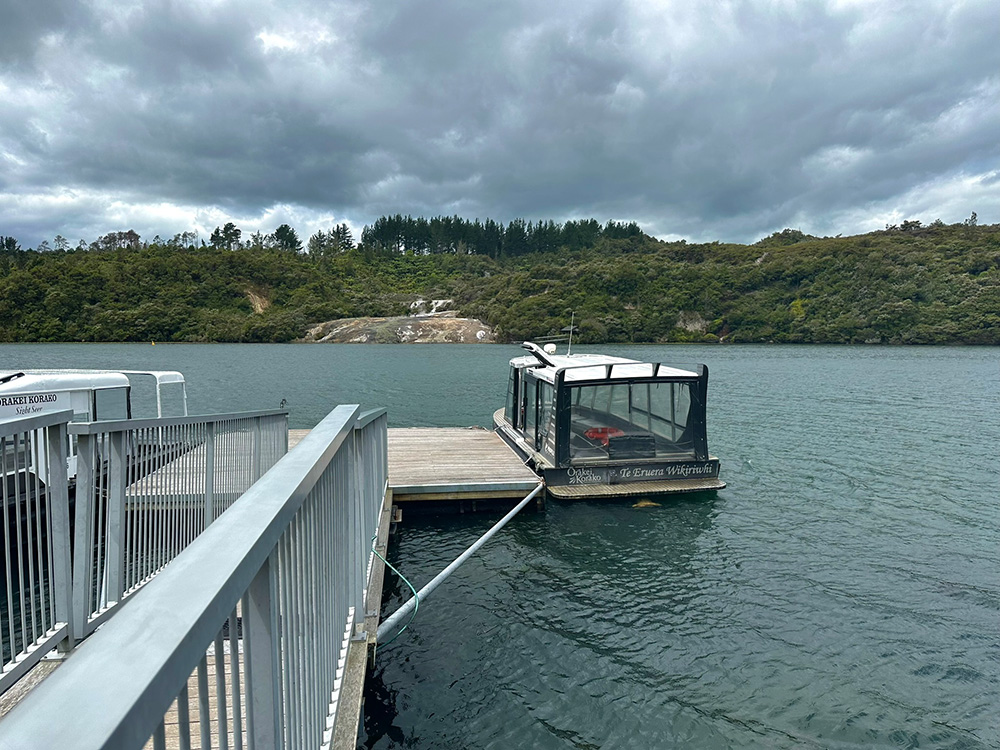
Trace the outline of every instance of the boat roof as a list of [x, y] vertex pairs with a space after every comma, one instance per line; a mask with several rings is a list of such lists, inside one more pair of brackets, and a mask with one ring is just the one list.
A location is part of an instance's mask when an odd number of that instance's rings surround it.
[[596, 354], [567, 354], [563, 355], [544, 353], [544, 358], [548, 364], [542, 362], [536, 354], [514, 358], [510, 362], [511, 366], [521, 368], [529, 367], [534, 375], [546, 381], [554, 383], [558, 372], [565, 371], [564, 382], [603, 380], [614, 380], [634, 378], [695, 378], [700, 377], [697, 372], [660, 363], [639, 361], [615, 356]]
[[0, 392], [26, 392], [40, 390], [74, 390], [92, 388], [105, 388], [129, 386], [129, 375], [141, 375], [153, 377], [157, 385], [185, 382], [183, 374], [173, 371], [74, 369], [27, 369], [0, 371]]

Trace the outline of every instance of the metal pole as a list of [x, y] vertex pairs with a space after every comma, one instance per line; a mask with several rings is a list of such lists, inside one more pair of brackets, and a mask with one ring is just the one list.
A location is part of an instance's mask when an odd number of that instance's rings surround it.
[[95, 486], [96, 438], [89, 434], [79, 434], [77, 446], [77, 479], [75, 493], [75, 542], [73, 551], [74, 567], [72, 579], [73, 597], [73, 633], [75, 638], [82, 639], [86, 634], [86, 624], [91, 611], [92, 582], [94, 565], [94, 530]]
[[70, 554], [71, 541], [66, 458], [67, 433], [65, 422], [47, 428], [48, 498], [48, 509], [51, 527], [49, 542], [53, 555], [51, 574], [56, 595], [55, 610], [57, 620], [68, 624], [66, 640], [59, 646], [61, 651], [68, 652], [75, 646], [73, 627], [72, 561]]
[[214, 475], [215, 453], [215, 440], [216, 422], [211, 422], [207, 424], [206, 449], [205, 488], [204, 513], [204, 520], [203, 529], [208, 527], [215, 520], [214, 495], [215, 479]]
[[109, 486], [106, 540], [107, 550], [105, 573], [106, 589], [106, 599], [102, 598], [102, 605], [120, 602], [124, 591], [124, 567], [125, 559], [124, 536], [126, 481], [126, 431], [115, 431], [110, 434], [111, 450], [109, 469]]
[[532, 491], [506, 515], [419, 591], [416, 597], [411, 598], [379, 626], [376, 633], [377, 641], [381, 641], [388, 635], [395, 631], [400, 622], [407, 616], [414, 607], [417, 600], [423, 600], [496, 533], [501, 529], [544, 488], [544, 484], [540, 484]]

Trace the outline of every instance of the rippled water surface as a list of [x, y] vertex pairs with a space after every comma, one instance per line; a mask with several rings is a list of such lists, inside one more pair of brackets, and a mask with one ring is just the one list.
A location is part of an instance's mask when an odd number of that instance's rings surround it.
[[[605, 347], [609, 353], [676, 363], [700, 361], [710, 365], [709, 444], [730, 487], [714, 496], [692, 496], [638, 509], [626, 502], [549, 503], [544, 512], [524, 512], [429, 598], [403, 636], [379, 651], [358, 744], [374, 748], [802, 748], [1000, 748], [1000, 351], [968, 348], [712, 347]], [[258, 346], [0, 345], [0, 367], [57, 366], [155, 367], [186, 372], [193, 412], [269, 408], [287, 398], [293, 426], [312, 426], [338, 401], [389, 407], [392, 425], [484, 425], [504, 394], [506, 360], [519, 350], [497, 346]], [[406, 516], [390, 558], [420, 587], [487, 528], [496, 516]], [[385, 612], [396, 608], [408, 590], [390, 578]]]

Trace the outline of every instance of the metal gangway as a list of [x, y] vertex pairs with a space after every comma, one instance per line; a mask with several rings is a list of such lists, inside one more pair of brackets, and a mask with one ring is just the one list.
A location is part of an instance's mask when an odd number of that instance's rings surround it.
[[[3, 447], [4, 508], [15, 491], [29, 509], [14, 530], [33, 525], [43, 543], [18, 544], [17, 564], [6, 564], [7, 611], [0, 610], [10, 632], [4, 655], [1, 691], [54, 648], [70, 654], [63, 664], [0, 722], [0, 748], [101, 747], [321, 747], [331, 745], [348, 658], [366, 651], [365, 619], [377, 611], [378, 602], [367, 602], [379, 521], [383, 518], [387, 483], [385, 410], [362, 414], [356, 405], [335, 408], [291, 453], [287, 453], [287, 413], [278, 412], [112, 423], [68, 424], [65, 413], [0, 424], [0, 443]], [[76, 507], [73, 512], [74, 556], [69, 556], [70, 513], [63, 467], [69, 431], [77, 435]], [[30, 470], [44, 460], [47, 473]]]

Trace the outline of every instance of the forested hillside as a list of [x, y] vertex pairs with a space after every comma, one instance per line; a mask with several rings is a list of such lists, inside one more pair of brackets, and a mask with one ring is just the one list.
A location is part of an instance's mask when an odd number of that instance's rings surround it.
[[51, 246], [25, 251], [13, 237], [0, 237], [0, 341], [289, 341], [301, 337], [308, 325], [341, 317], [404, 314], [415, 297], [453, 298], [459, 312], [495, 326], [501, 339], [514, 341], [559, 333], [575, 312], [579, 342], [727, 341], [750, 342], [1000, 344], [1000, 225], [978, 226], [974, 216], [962, 224], [922, 226], [917, 220], [858, 237], [814, 238], [789, 229], [751, 245], [668, 243], [645, 236], [635, 224], [472, 222], [453, 217], [385, 217], [366, 229], [357, 245], [345, 224], [313, 235], [304, 245], [286, 224], [269, 236], [253, 235], [246, 242], [232, 223], [217, 229], [206, 244], [187, 233], [146, 242], [133, 232], [113, 233], [73, 249], [61, 237]]

